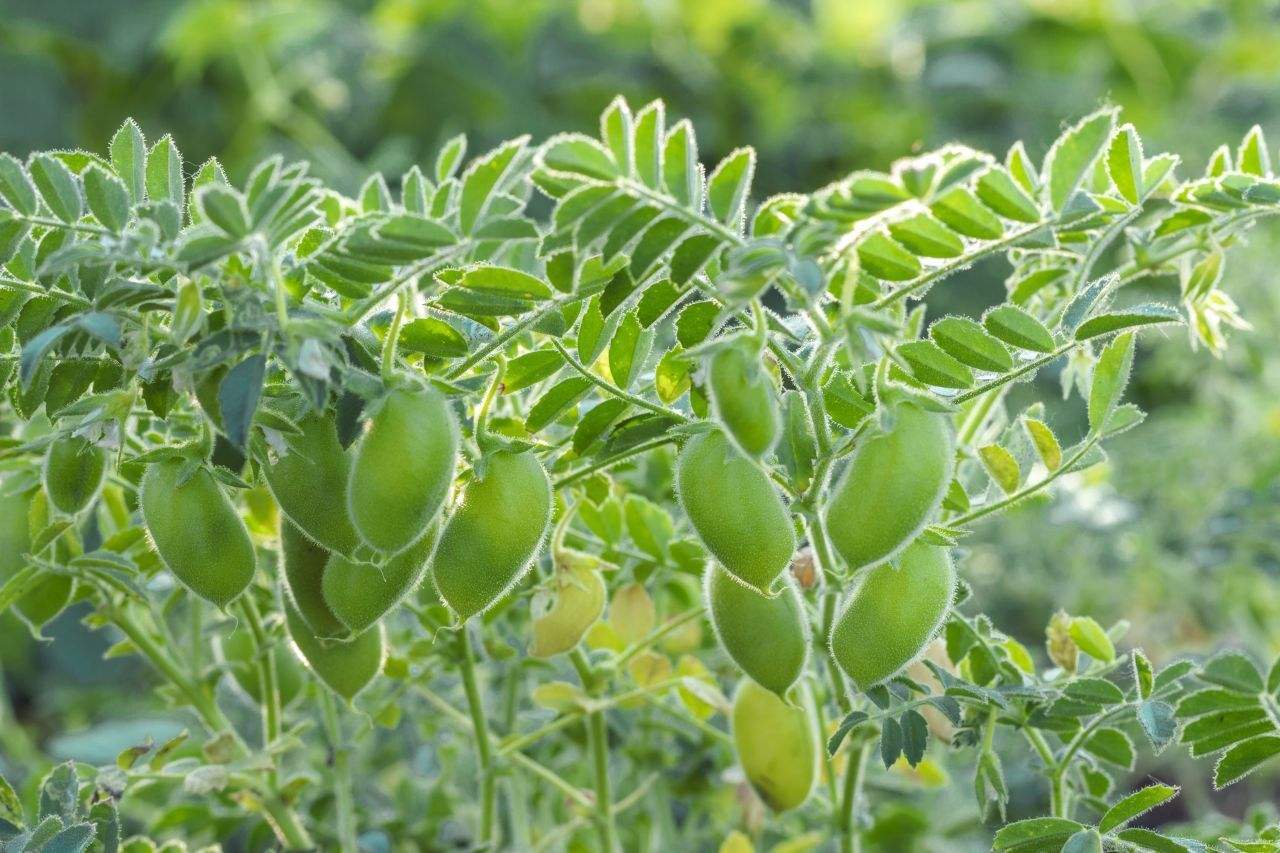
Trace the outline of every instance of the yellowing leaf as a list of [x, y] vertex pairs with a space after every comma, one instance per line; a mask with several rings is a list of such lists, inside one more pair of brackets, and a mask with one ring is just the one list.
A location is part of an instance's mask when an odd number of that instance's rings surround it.
[[643, 586], [633, 583], [619, 590], [615, 595], [610, 607], [610, 624], [619, 640], [626, 645], [634, 643], [646, 636], [653, 629], [655, 622], [655, 612], [652, 600]]
[[540, 685], [533, 690], [531, 697], [534, 702], [542, 706], [561, 713], [567, 712], [584, 706], [587, 698], [579, 686], [564, 681], [552, 681]]
[[719, 853], [754, 853], [755, 849], [754, 846], [748, 837], [740, 831], [734, 830], [725, 838], [719, 848]]
[[645, 687], [670, 679], [672, 675], [672, 667], [669, 657], [650, 651], [644, 651], [637, 655], [629, 665], [628, 672], [638, 685]]

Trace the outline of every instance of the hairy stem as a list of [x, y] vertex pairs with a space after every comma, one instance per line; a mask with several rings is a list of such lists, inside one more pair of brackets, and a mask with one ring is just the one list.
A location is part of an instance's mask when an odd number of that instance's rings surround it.
[[[595, 708], [586, 713], [586, 729], [589, 753], [593, 768], [595, 795], [595, 821], [601, 850], [605, 853], [616, 853], [617, 845], [608, 763], [609, 758], [606, 723], [603, 709]], [[570, 660], [578, 673], [584, 689], [593, 697], [599, 693], [600, 686], [594, 668], [579, 646], [570, 653]]]
[[494, 839], [494, 826], [496, 791], [496, 778], [492, 771], [492, 743], [482, 698], [476, 678], [472, 646], [467, 628], [464, 624], [457, 632], [460, 653], [459, 664], [475, 736], [478, 763], [481, 776], [481, 809], [478, 839], [482, 844], [490, 844]]
[[334, 794], [337, 814], [337, 832], [339, 848], [343, 853], [355, 853], [358, 849], [356, 819], [349, 762], [349, 749], [343, 737], [336, 702], [330, 691], [322, 689], [321, 694], [325, 727], [332, 757]]
[[847, 756], [847, 764], [839, 810], [838, 821], [840, 832], [840, 853], [861, 853], [861, 833], [857, 821], [857, 814], [861, 806], [865, 765], [871, 746], [871, 741], [860, 744], [855, 753]]

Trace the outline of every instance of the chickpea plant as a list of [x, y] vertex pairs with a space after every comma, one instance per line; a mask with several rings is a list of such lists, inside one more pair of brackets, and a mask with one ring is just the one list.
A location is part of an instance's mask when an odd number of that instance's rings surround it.
[[[1141, 649], [1117, 649], [1125, 629], [1061, 612], [1047, 628], [1047, 667], [983, 616], [965, 583], [964, 536], [982, 521], [1105, 459], [1105, 442], [1145, 417], [1124, 395], [1140, 334], [1183, 325], [1193, 345], [1221, 352], [1226, 328], [1244, 324], [1222, 286], [1225, 253], [1257, 219], [1280, 212], [1280, 192], [1260, 130], [1217, 152], [1202, 176], [1179, 178], [1177, 157], [1146, 154], [1136, 130], [1106, 108], [1068, 128], [1039, 163], [1018, 143], [1001, 159], [957, 144], [897, 162], [889, 173], [859, 172], [815, 192], [751, 201], [755, 153], [740, 147], [705, 173], [689, 122], [668, 124], [661, 101], [634, 112], [619, 98], [603, 113], [600, 137], [517, 138], [469, 161], [463, 136], [447, 142], [432, 169], [370, 178], [354, 199], [324, 187], [301, 165], [270, 159], [235, 184], [212, 159], [190, 173], [170, 136], [149, 145], [128, 121], [101, 154], [73, 150], [0, 157], [0, 420], [0, 606], [39, 630], [67, 606], [155, 670], [160, 695], [191, 714], [191, 729], [168, 743], [130, 745], [111, 766], [68, 764], [0, 788], [0, 848], [7, 850], [153, 850], [162, 839], [300, 849], [863, 849], [881, 808], [911, 791], [884, 781], [904, 765], [972, 775], [973, 820], [935, 849], [1187, 851], [1275, 849], [1280, 829], [1255, 820], [1207, 840], [1160, 833], [1133, 821], [1180, 792], [1169, 784], [1131, 785], [1135, 756], [1181, 743], [1214, 763], [1212, 784], [1229, 786], [1280, 752], [1280, 663], [1264, 668], [1241, 651], [1155, 667]], [[928, 311], [954, 274], [994, 257], [1006, 259], [1005, 298], [976, 317]], [[1083, 436], [1066, 444], [1047, 420], [1037, 373], [1057, 368], [1088, 420]], [[1002, 752], [1036, 769], [1044, 815], [1012, 821]]]

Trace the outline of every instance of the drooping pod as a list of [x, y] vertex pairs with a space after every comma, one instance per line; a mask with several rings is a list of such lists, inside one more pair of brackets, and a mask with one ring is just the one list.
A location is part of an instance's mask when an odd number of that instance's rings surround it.
[[859, 688], [864, 690], [890, 679], [919, 657], [941, 627], [954, 597], [956, 578], [949, 550], [916, 541], [901, 553], [898, 567], [886, 562], [865, 571], [832, 629], [829, 646], [837, 662]]
[[781, 430], [780, 407], [776, 390], [761, 361], [761, 350], [750, 335], [739, 335], [712, 354], [707, 365], [707, 386], [716, 416], [736, 445], [747, 455], [760, 458], [769, 453], [777, 442]]
[[[47, 499], [38, 489], [28, 489], [18, 492], [6, 493], [7, 483], [0, 479], [0, 586], [26, 567], [25, 555], [29, 553], [32, 542], [32, 527], [38, 533], [48, 522]], [[71, 577], [61, 574], [46, 574], [12, 605], [19, 616], [37, 629], [60, 613], [70, 599], [74, 584]], [[59, 563], [69, 558], [69, 554], [57, 553]], [[60, 552], [63, 543], [56, 546]]]
[[320, 639], [313, 634], [292, 603], [286, 602], [286, 624], [295, 649], [304, 663], [328, 688], [349, 702], [372, 682], [382, 668], [385, 655], [384, 627], [380, 624], [348, 642]]
[[796, 546], [795, 531], [788, 511], [777, 489], [766, 474], [745, 457], [719, 432], [707, 432], [692, 437], [680, 453], [676, 470], [676, 488], [682, 505], [695, 531], [712, 556], [740, 582], [765, 592], [791, 561]]
[[228, 497], [207, 469], [199, 466], [180, 484], [188, 463], [178, 457], [149, 464], [140, 484], [142, 514], [153, 543], [163, 562], [178, 580], [194, 593], [222, 609], [244, 591], [253, 579], [256, 563], [254, 548], [245, 524]]
[[487, 457], [483, 476], [472, 479], [465, 488], [458, 505], [447, 522], [433, 560], [432, 577], [441, 598], [463, 621], [491, 606], [526, 573], [548, 529], [552, 505], [552, 487], [545, 470], [533, 454], [499, 451]]
[[712, 624], [723, 648], [744, 673], [763, 687], [782, 697], [801, 675], [807, 659], [809, 640], [803, 605], [794, 583], [788, 579], [777, 596], [770, 598], [742, 584], [714, 562], [708, 565], [705, 577], [705, 591]]
[[424, 536], [380, 566], [353, 561], [335, 552], [329, 557], [323, 572], [322, 589], [324, 603], [353, 636], [364, 632], [404, 600], [422, 580], [438, 538], [439, 524], [434, 522]]
[[323, 578], [331, 553], [311, 540], [286, 517], [280, 521], [280, 537], [279, 558], [282, 582], [287, 597], [315, 636], [323, 638], [339, 637], [347, 633], [347, 629], [326, 603], [323, 593]]
[[590, 555], [569, 551], [557, 556], [557, 565], [554, 578], [555, 596], [553, 604], [545, 611], [536, 615], [533, 621], [533, 642], [530, 649], [531, 656], [544, 658], [570, 651], [578, 644], [603, 611], [606, 599], [606, 586], [599, 570], [600, 560]]
[[349, 555], [359, 541], [347, 510], [346, 500], [352, 457], [341, 445], [334, 420], [325, 414], [310, 414], [297, 423], [301, 433], [287, 436], [288, 451], [273, 464], [263, 466], [264, 479], [284, 514], [294, 526], [312, 540], [329, 550]]
[[831, 543], [852, 571], [892, 558], [915, 539], [936, 514], [950, 482], [954, 467], [955, 443], [949, 418], [943, 414], [927, 411], [912, 403], [903, 403], [894, 408], [892, 429], [862, 441], [826, 504], [825, 524]]
[[397, 553], [420, 539], [443, 504], [454, 477], [459, 442], [456, 422], [445, 397], [433, 389], [399, 388], [390, 392], [372, 417], [365, 433], [358, 441], [347, 489], [348, 512], [357, 534], [366, 544], [385, 554]]
[[731, 714], [731, 725], [737, 755], [749, 782], [768, 807], [775, 812], [783, 812], [801, 805], [810, 794], [818, 776], [820, 747], [817, 728], [807, 705], [792, 706], [750, 679], [743, 679], [735, 694]]
[[107, 460], [107, 453], [83, 437], [75, 436], [61, 436], [49, 445], [43, 469], [44, 488], [50, 503], [55, 509], [70, 515], [80, 512], [96, 498], [105, 479]]

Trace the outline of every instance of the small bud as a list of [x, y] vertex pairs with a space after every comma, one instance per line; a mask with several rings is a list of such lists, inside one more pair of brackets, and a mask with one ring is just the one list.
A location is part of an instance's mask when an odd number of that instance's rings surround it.
[[1072, 674], [1076, 672], [1079, 649], [1070, 634], [1073, 620], [1065, 611], [1059, 610], [1052, 618], [1046, 630], [1046, 647], [1051, 660], [1068, 674]]

